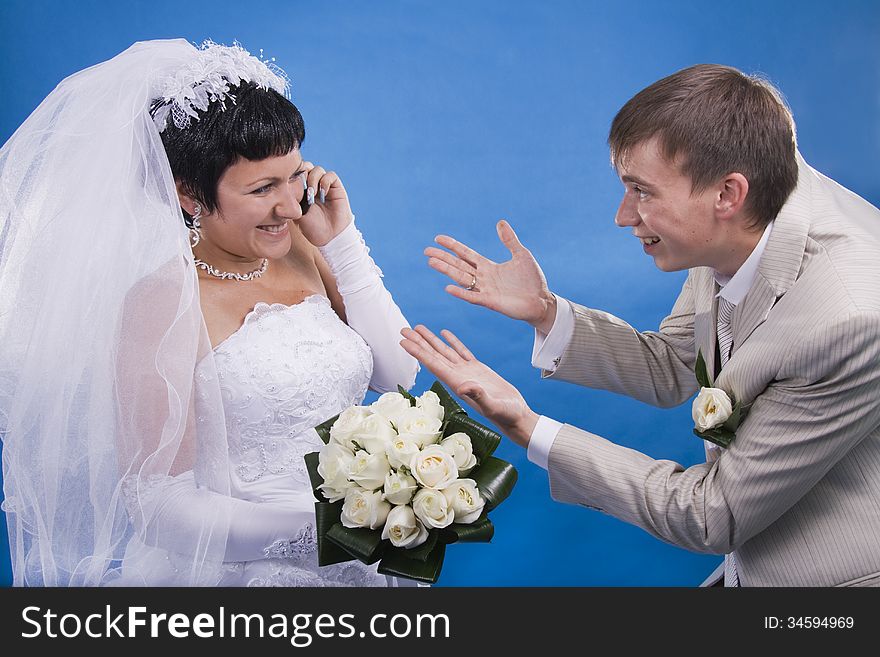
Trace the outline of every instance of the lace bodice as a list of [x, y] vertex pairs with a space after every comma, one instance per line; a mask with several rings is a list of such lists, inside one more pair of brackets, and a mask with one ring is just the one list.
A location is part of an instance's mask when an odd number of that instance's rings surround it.
[[214, 354], [226, 420], [233, 490], [248, 500], [262, 497], [264, 480], [292, 477], [299, 486], [310, 487], [302, 456], [319, 448], [322, 444], [313, 427], [363, 399], [373, 370], [371, 352], [361, 337], [339, 319], [324, 296], [313, 295], [294, 306], [259, 303], [247, 316], [239, 329], [215, 348]]
[[[213, 350], [224, 408], [229, 448], [231, 491], [234, 496], [256, 502], [275, 501], [312, 509], [314, 500], [303, 457], [323, 446], [313, 427], [363, 399], [372, 374], [372, 353], [362, 338], [338, 318], [325, 296], [313, 295], [295, 305], [257, 303], [238, 330]], [[221, 583], [225, 585], [270, 586], [364, 586], [384, 584], [385, 578], [377, 575], [375, 569], [356, 562], [318, 568], [315, 528], [310, 522], [264, 548], [265, 560], [227, 563]]]

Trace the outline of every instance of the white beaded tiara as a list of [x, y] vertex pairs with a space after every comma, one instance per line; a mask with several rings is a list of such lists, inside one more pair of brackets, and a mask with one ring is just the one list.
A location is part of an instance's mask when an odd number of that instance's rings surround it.
[[230, 93], [230, 87], [239, 85], [243, 81], [251, 82], [265, 89], [273, 89], [289, 98], [290, 81], [285, 72], [274, 63], [274, 58], [266, 60], [254, 56], [235, 41], [231, 47], [205, 40], [197, 50], [195, 59], [158, 84], [160, 92], [157, 100], [165, 101], [153, 112], [153, 118], [160, 132], [166, 128], [169, 115], [177, 127], [182, 129], [189, 126], [192, 118], [198, 120], [197, 110], [206, 111], [210, 102], [220, 102], [225, 110], [227, 100], [235, 101], [234, 95]]

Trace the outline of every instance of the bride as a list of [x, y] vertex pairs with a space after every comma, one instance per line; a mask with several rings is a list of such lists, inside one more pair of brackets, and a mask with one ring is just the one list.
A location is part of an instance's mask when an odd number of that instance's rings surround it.
[[281, 70], [240, 48], [175, 40], [138, 43], [116, 57], [64, 80], [0, 150], [0, 414], [5, 502], [15, 585], [385, 586], [398, 583], [355, 561], [328, 567], [317, 566], [313, 495], [302, 456], [323, 445], [313, 427], [362, 399], [368, 387], [381, 392], [412, 387], [418, 365], [398, 344], [400, 330], [408, 324], [386, 289], [355, 224], [346, 192], [338, 175], [303, 159], [300, 148], [305, 135], [301, 114], [287, 98], [288, 82]]

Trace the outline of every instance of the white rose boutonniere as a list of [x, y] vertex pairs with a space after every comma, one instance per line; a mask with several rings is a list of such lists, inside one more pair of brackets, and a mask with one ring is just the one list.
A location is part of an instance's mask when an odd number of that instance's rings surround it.
[[695, 425], [694, 434], [726, 449], [734, 439], [741, 419], [741, 405], [722, 389], [714, 387], [708, 376], [706, 365], [701, 352], [698, 350], [695, 372], [696, 377], [701, 389], [692, 406], [692, 415]]
[[724, 423], [732, 413], [732, 403], [726, 392], [718, 388], [702, 387], [693, 404], [692, 413], [696, 428], [702, 431], [715, 428]]

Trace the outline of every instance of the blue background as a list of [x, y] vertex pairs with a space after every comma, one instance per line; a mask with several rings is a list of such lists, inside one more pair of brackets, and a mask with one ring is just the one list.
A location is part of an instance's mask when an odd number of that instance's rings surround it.
[[[618, 314], [639, 329], [655, 328], [672, 305], [685, 273], [664, 274], [655, 269], [629, 231], [614, 228], [613, 217], [622, 189], [609, 165], [605, 140], [613, 114], [632, 95], [655, 80], [693, 63], [717, 62], [764, 74], [780, 87], [794, 111], [802, 153], [810, 164], [876, 204], [880, 201], [880, 6], [874, 1], [611, 2], [336, 2], [112, 1], [45, 2], [5, 0], [0, 8], [0, 78], [3, 88], [0, 141], [4, 141], [63, 77], [117, 54], [136, 40], [177, 37], [230, 43], [235, 38], [254, 53], [261, 48], [287, 71], [293, 82], [293, 98], [306, 119], [305, 156], [341, 173], [363, 232], [389, 287], [410, 321], [455, 331], [481, 358], [516, 383], [536, 411], [582, 427], [653, 456], [691, 465], [703, 459], [703, 445], [692, 435], [689, 405], [665, 411], [610, 394], [540, 379], [529, 363], [533, 334], [529, 328], [447, 296], [442, 278], [426, 266], [422, 251], [439, 231], [449, 233], [495, 259], [506, 258], [493, 228], [497, 218], [507, 218], [542, 265], [552, 289], [565, 297]], [[440, 585], [697, 585], [721, 558], [687, 553], [606, 515], [552, 502], [545, 472], [527, 462], [525, 451], [505, 441], [497, 455], [516, 464], [521, 478], [510, 500], [492, 514], [497, 534], [491, 545], [458, 545], [448, 551]], [[7, 546], [0, 547], [0, 584], [10, 583]], [[417, 392], [431, 384], [431, 373], [420, 374]]]

